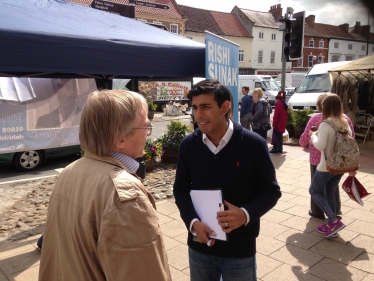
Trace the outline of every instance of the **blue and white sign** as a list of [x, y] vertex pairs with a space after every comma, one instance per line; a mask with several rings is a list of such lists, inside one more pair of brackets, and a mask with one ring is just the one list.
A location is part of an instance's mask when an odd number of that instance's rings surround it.
[[73, 145], [79, 144], [78, 134], [81, 114], [90, 93], [97, 90], [95, 80], [93, 79], [61, 79], [0, 77], [0, 154], [29, 150], [34, 150]]
[[228, 87], [228, 88], [232, 94], [233, 101], [232, 105], [232, 109], [234, 114], [234, 121], [238, 122], [238, 95], [235, 93], [238, 93], [239, 59], [239, 45], [216, 35], [205, 30], [206, 36], [206, 78], [210, 78], [217, 79], [221, 83]]

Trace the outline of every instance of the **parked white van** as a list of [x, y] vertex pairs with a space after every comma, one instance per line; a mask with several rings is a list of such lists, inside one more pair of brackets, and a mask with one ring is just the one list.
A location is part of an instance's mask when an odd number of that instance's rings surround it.
[[[306, 73], [307, 72], [293, 72], [291, 73], [286, 73], [285, 78], [285, 88], [296, 87], [298, 87], [305, 77]], [[282, 78], [282, 74], [278, 74], [278, 75], [276, 80], [281, 82]]]
[[270, 104], [273, 105], [275, 104], [275, 97], [280, 89], [276, 82], [275, 81], [271, 76], [267, 75], [239, 75], [238, 97], [238, 101], [241, 102], [243, 95], [241, 91], [243, 86], [248, 86], [250, 89], [250, 93], [249, 91], [250, 95], [255, 88], [260, 88], [263, 90], [264, 94], [268, 99]]
[[291, 97], [288, 102], [288, 107], [294, 110], [302, 110], [306, 108], [310, 108], [316, 110], [316, 101], [319, 95], [323, 93], [330, 92], [331, 88], [331, 83], [328, 71], [336, 67], [344, 65], [350, 63], [350, 61], [341, 61], [337, 62], [328, 63], [320, 64], [316, 64], [309, 70], [304, 79], [301, 83], [296, 89], [295, 93]]

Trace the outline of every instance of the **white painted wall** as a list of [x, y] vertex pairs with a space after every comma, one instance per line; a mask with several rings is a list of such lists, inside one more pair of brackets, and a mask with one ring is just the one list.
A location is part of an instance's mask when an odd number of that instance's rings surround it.
[[[362, 57], [366, 56], [366, 50], [367, 44], [366, 42], [362, 42], [343, 40], [335, 39], [331, 39], [329, 43], [329, 49], [328, 62], [332, 62], [333, 55], [338, 55], [339, 57], [339, 61], [345, 61], [347, 56], [354, 56], [353, 58], [354, 60]], [[373, 48], [374, 44], [369, 44], [369, 55], [373, 53]], [[352, 44], [352, 50], [349, 50], [348, 47], [349, 44]], [[338, 43], [338, 48], [334, 47], [335, 43]], [[362, 49], [363, 45], [365, 49], [363, 51]]]
[[[243, 37], [229, 36], [220, 36], [235, 43], [239, 45], [240, 45], [239, 49], [244, 51], [244, 58], [243, 62], [239, 62], [239, 68], [250, 68], [252, 67], [252, 63], [250, 62], [252, 55], [251, 57], [252, 51], [252, 38]], [[195, 41], [205, 44], [205, 33], [190, 32], [186, 31], [188, 32], [185, 32], [185, 36]]]
[[[283, 31], [279, 31], [278, 29], [253, 26], [253, 32], [252, 57], [251, 59], [252, 63], [252, 67], [258, 70], [266, 69], [267, 70], [281, 70], [282, 68], [281, 55], [282, 57], [282, 49]], [[258, 54], [261, 49], [263, 52], [262, 64], [258, 62]], [[275, 51], [275, 63], [273, 64], [270, 63], [271, 53], [273, 51]], [[291, 70], [291, 64], [290, 62], [286, 64], [286, 69]], [[261, 31], [263, 34], [263, 38], [259, 38], [259, 34]], [[276, 38], [272, 41], [272, 34], [275, 34]]]

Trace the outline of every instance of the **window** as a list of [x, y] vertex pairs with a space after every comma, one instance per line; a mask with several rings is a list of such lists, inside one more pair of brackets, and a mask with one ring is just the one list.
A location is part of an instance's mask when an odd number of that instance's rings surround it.
[[239, 62], [243, 62], [244, 60], [244, 50], [239, 50]]
[[365, 51], [366, 49], [365, 45], [362, 45], [362, 51]]
[[314, 47], [314, 40], [310, 40], [309, 43], [309, 47]]
[[263, 55], [263, 51], [258, 51], [258, 63], [262, 63]]
[[170, 24], [170, 32], [178, 34], [178, 24]]
[[339, 48], [339, 43], [337, 42], [334, 43], [334, 47], [335, 49]]
[[271, 51], [270, 64], [274, 64], [275, 62], [275, 52], [273, 51]]
[[264, 34], [262, 33], [264, 32], [259, 32], [259, 38], [262, 39], [263, 39]]
[[302, 59], [298, 59], [297, 64], [298, 67], [302, 67]]
[[352, 55], [346, 55], [346, 61], [353, 61], [354, 60], [354, 56]]
[[308, 58], [308, 67], [312, 67], [313, 65], [313, 55], [309, 55]]
[[339, 55], [332, 55], [331, 60], [331, 62], [335, 62], [339, 61], [340, 57]]
[[348, 44], [348, 50], [352, 50], [352, 44]]
[[324, 41], [321, 40], [319, 43], [319, 48], [324, 48]]
[[276, 34], [272, 34], [271, 36], [271, 40], [276, 40]]
[[323, 63], [323, 57], [321, 56], [318, 57], [318, 61], [319, 65], [321, 63]]

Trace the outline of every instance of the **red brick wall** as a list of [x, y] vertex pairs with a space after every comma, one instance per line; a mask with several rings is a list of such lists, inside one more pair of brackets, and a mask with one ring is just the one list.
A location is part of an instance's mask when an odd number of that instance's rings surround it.
[[[328, 42], [329, 42], [327, 38], [314, 37], [308, 36], [304, 36], [303, 60], [303, 63], [302, 68], [297, 66], [299, 62], [295, 61], [292, 64], [292, 68], [300, 70], [308, 70], [308, 56], [311, 55], [316, 56], [317, 58], [313, 63], [318, 65], [318, 59], [319, 55], [323, 57], [323, 61], [324, 63], [328, 62]], [[324, 42], [324, 46], [323, 48], [319, 48], [319, 43], [321, 40], [321, 38]], [[309, 47], [309, 41], [313, 39], [314, 41], [314, 47]]]

